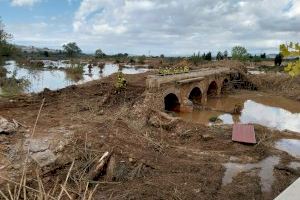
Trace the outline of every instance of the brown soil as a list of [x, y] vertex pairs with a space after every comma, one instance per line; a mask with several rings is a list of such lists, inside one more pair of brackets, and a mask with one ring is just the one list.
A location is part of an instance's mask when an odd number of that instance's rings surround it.
[[[272, 199], [276, 196], [297, 178], [299, 171], [287, 170], [283, 167], [295, 159], [286, 154], [273, 148], [274, 141], [282, 137], [300, 138], [299, 136], [287, 133], [269, 130], [260, 126], [255, 127], [259, 143], [255, 146], [231, 142], [231, 126], [216, 126], [208, 127], [197, 124], [188, 123], [180, 120], [171, 127], [167, 128], [154, 126], [148, 123], [149, 115], [156, 113], [142, 108], [147, 73], [136, 75], [126, 75], [127, 88], [117, 94], [114, 88], [115, 75], [79, 86], [73, 86], [57, 91], [45, 91], [39, 94], [31, 96], [22, 96], [9, 100], [1, 100], [0, 108], [0, 115], [10, 120], [14, 119], [24, 125], [14, 135], [0, 136], [1, 164], [7, 164], [0, 175], [17, 181], [22, 170], [14, 166], [24, 161], [24, 154], [18, 153], [16, 157], [10, 158], [12, 163], [8, 165], [9, 160], [6, 155], [11, 154], [12, 147], [25, 139], [32, 130], [43, 98], [46, 98], [38, 121], [34, 138], [49, 137], [49, 129], [62, 127], [75, 133], [73, 140], [64, 147], [57, 162], [51, 167], [40, 169], [40, 174], [46, 189], [53, 188], [57, 180], [62, 184], [74, 159], [75, 159], [75, 167], [71, 174], [69, 190], [74, 199], [83, 199], [77, 191], [83, 191], [86, 186], [78, 183], [87, 173], [90, 168], [86, 168], [86, 173], [80, 173], [86, 164], [92, 160], [101, 157], [105, 151], [113, 151], [113, 157], [116, 163], [112, 177], [102, 174], [95, 180], [100, 182], [94, 195], [94, 199]], [[256, 171], [239, 173], [230, 184], [223, 186], [222, 181], [225, 170], [222, 164], [228, 162], [232, 156], [237, 157], [241, 163], [255, 163], [271, 155], [276, 155], [281, 158], [280, 167], [274, 169], [275, 181], [270, 192], [266, 193], [261, 191], [260, 179]], [[28, 168], [28, 177], [34, 177], [36, 167]], [[62, 135], [51, 135], [56, 140], [62, 140]], [[5, 181], [1, 180], [2, 186], [1, 190], [6, 190]], [[34, 181], [28, 181], [31, 186], [36, 187]], [[64, 199], [68, 199], [64, 193]]]

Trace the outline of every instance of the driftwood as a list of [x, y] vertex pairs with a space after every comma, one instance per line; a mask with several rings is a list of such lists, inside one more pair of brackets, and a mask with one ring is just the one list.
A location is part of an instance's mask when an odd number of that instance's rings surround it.
[[104, 172], [106, 168], [105, 167], [107, 166], [107, 162], [108, 162], [112, 154], [112, 151], [110, 154], [107, 150], [107, 152], [105, 152], [102, 156], [97, 162], [91, 170], [88, 175], [88, 179], [90, 180], [94, 180], [102, 174], [102, 172]]
[[147, 121], [148, 123], [149, 124], [157, 128], [162, 127], [163, 129], [170, 130], [175, 127], [178, 122], [180, 119], [181, 118], [169, 116], [168, 114], [160, 111], [152, 110], [152, 111], [149, 116]]

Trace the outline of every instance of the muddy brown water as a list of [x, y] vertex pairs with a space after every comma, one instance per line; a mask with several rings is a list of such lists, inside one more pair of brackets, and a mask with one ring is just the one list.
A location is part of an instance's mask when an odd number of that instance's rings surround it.
[[[279, 96], [272, 95], [260, 92], [250, 91], [241, 91], [235, 94], [225, 96], [218, 98], [209, 98], [207, 104], [208, 110], [196, 110], [191, 113], [177, 113], [176, 115], [187, 121], [191, 121], [197, 123], [208, 125], [210, 124], [209, 119], [212, 117], [217, 117], [222, 120], [222, 124], [245, 123], [250, 123], [259, 124], [267, 127], [276, 129], [281, 130], [287, 130], [296, 132], [300, 132], [300, 102], [295, 101]], [[240, 115], [235, 115], [229, 114], [234, 108], [237, 104], [243, 107]]]

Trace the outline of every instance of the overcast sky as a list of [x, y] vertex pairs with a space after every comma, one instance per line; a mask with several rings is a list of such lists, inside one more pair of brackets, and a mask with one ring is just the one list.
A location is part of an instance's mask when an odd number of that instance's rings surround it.
[[13, 42], [17, 44], [31, 45], [42, 47], [61, 48], [62, 44], [73, 41], [77, 42], [84, 52], [90, 53], [99, 48], [108, 53], [126, 52], [132, 54], [147, 54], [157, 55], [161, 54], [170, 55], [188, 55], [194, 52], [220, 51], [229, 50], [236, 45], [245, 46], [249, 52], [256, 53], [266, 52], [271, 53], [278, 53], [278, 44], [290, 41], [300, 42], [300, 0], [165, 0], [0, 0], [0, 15], [6, 26], [6, 30], [14, 35]]

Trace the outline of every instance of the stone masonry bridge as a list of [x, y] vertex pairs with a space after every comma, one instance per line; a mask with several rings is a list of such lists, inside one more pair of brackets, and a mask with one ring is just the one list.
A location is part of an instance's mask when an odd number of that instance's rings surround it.
[[148, 75], [146, 82], [147, 88], [148, 104], [156, 109], [173, 111], [190, 112], [192, 111], [195, 103], [205, 105], [208, 98], [212, 96], [216, 97], [221, 95], [222, 92], [233, 78], [240, 75], [238, 72], [229, 68], [221, 67], [210, 69], [206, 68], [199, 70], [191, 71], [188, 73], [177, 74], [171, 75]]

